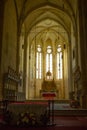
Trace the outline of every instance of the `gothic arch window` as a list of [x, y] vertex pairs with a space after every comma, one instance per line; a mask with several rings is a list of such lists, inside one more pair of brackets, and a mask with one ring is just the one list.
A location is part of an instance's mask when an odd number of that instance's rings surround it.
[[42, 77], [42, 50], [41, 45], [37, 45], [36, 52], [36, 79], [41, 79]]
[[57, 68], [56, 75], [57, 79], [62, 79], [63, 67], [63, 59], [62, 58], [63, 54], [61, 45], [58, 45], [57, 48]]
[[46, 74], [49, 74], [49, 76], [53, 76], [50, 74], [52, 74], [53, 68], [52, 64], [53, 60], [52, 62], [53, 59], [52, 54], [52, 47], [51, 46], [47, 46], [46, 51]]
[[[46, 56], [45, 54], [46, 58], [45, 66], [46, 68], [45, 67], [46, 73], [46, 78], [48, 76], [47, 80], [48, 79], [50, 78], [51, 80], [53, 76], [53, 52], [52, 54], [53, 50], [51, 45], [48, 45], [46, 48], [46, 54], [45, 52]], [[56, 65], [54, 69], [56, 69], [56, 78], [59, 80], [63, 78], [63, 53], [62, 46], [60, 45], [58, 45], [56, 49], [56, 53], [57, 51], [56, 56], [56, 63], [55, 61]], [[42, 61], [45, 60], [41, 58], [43, 58], [42, 55], [42, 46], [38, 44], [36, 47], [36, 79], [42, 79], [42, 74], [43, 68]]]
[[34, 62], [35, 58], [35, 48], [34, 44], [32, 44], [31, 49], [30, 62], [30, 69], [31, 67], [30, 72], [31, 79], [33, 79], [35, 76], [34, 68], [35, 66], [35, 60]]

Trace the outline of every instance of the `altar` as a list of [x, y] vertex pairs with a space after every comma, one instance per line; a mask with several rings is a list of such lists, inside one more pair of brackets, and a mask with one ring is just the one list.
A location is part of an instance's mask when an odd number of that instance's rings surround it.
[[27, 112], [32, 113], [36, 113], [38, 117], [39, 115], [40, 117], [41, 113], [43, 113], [47, 110], [48, 104], [48, 102], [40, 101], [36, 100], [38, 101], [28, 101], [20, 102], [22, 101], [18, 102], [19, 101], [15, 102], [9, 103], [7, 107], [7, 110], [15, 114], [16, 115], [20, 114], [18, 113], [23, 113]]
[[44, 98], [45, 99], [56, 99], [58, 96], [58, 92], [54, 79], [52, 80], [44, 80], [42, 84], [42, 87], [40, 91], [40, 96]]

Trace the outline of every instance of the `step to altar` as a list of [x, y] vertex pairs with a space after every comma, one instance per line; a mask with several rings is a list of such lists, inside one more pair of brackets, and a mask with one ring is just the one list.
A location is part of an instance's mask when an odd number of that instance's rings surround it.
[[70, 110], [54, 110], [54, 116], [87, 116], [87, 109], [72, 109]]

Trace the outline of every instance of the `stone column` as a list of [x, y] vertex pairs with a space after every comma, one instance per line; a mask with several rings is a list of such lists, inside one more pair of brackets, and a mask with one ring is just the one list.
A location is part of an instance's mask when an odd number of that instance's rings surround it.
[[2, 57], [3, 59], [2, 54], [2, 40], [3, 36], [2, 38], [3, 34], [3, 27], [4, 21], [3, 23], [4, 19], [4, 7], [5, 3], [4, 2], [6, 1], [0, 1], [0, 100], [4, 99], [3, 98], [3, 76], [1, 70], [2, 70], [1, 66], [2, 62]]
[[79, 27], [80, 33], [79, 31], [80, 37], [80, 45], [81, 59], [81, 77], [82, 79], [81, 78], [82, 82], [82, 107], [87, 108], [87, 35], [86, 37], [87, 33], [87, 22], [86, 24], [87, 20], [87, 1], [83, 0], [79, 0], [81, 1], [78, 1], [79, 16]]

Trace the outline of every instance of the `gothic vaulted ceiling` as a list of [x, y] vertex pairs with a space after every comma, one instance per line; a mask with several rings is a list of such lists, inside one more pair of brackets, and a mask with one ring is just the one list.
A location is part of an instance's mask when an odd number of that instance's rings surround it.
[[[36, 31], [36, 34], [32, 33], [32, 38], [36, 35], [41, 32], [42, 36], [43, 34], [44, 29], [46, 33], [45, 34], [50, 35], [51, 38], [54, 37], [54, 34], [59, 34], [66, 39], [68, 38], [71, 33], [71, 24], [75, 29], [75, 18], [77, 10], [76, 5], [77, 7], [77, 0], [15, 0], [15, 3], [17, 11], [17, 16], [20, 23], [24, 24], [26, 28], [26, 32], [29, 33], [31, 31], [35, 32]], [[48, 32], [53, 32], [49, 34], [47, 32], [47, 31], [47, 30], [51, 30]], [[36, 30], [34, 29], [37, 29], [37, 32]]]

